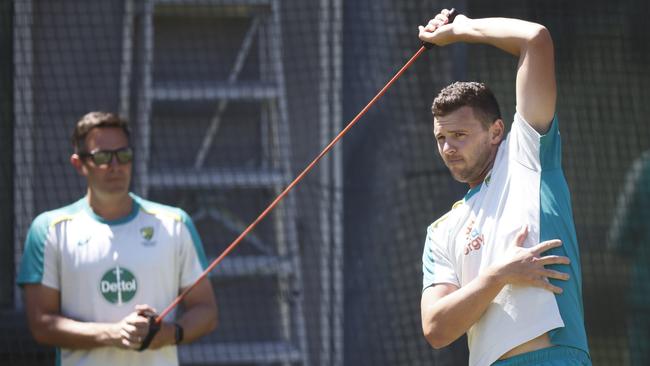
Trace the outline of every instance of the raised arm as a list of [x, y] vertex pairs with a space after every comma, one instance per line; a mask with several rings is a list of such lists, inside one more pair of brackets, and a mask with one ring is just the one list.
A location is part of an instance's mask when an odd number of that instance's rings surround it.
[[554, 50], [552, 39], [547, 29], [539, 24], [516, 19], [504, 18], [493, 18], [471, 19], [459, 14], [451, 24], [446, 24], [448, 11], [445, 9], [426, 25], [419, 27], [419, 37], [422, 41], [431, 43], [441, 46], [457, 42], [489, 44], [519, 57], [516, 81], [516, 98], [517, 110], [531, 126], [541, 134], [547, 133], [555, 113], [556, 93]]

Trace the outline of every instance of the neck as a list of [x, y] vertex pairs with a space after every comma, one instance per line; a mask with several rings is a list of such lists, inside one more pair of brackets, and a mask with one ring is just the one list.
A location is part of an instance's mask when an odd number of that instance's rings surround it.
[[485, 166], [477, 177], [468, 182], [470, 189], [475, 187], [481, 184], [485, 179], [488, 174], [492, 169], [494, 164], [495, 159], [497, 150], [495, 148], [491, 153], [486, 165]]
[[133, 203], [131, 198], [128, 193], [116, 195], [104, 195], [89, 189], [86, 198], [87, 196], [88, 203], [94, 213], [106, 220], [111, 221], [127, 216], [131, 212]]
[[475, 182], [468, 183], [470, 189], [471, 189], [477, 186], [483, 181], [484, 177], [479, 180]]

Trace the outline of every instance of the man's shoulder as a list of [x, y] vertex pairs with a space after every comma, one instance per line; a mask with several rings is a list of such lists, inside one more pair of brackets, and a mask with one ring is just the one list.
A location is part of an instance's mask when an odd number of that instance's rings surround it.
[[528, 133], [532, 135], [540, 137], [548, 135], [559, 127], [559, 121], [557, 111], [547, 123], [546, 127], [544, 131], [540, 131], [536, 130], [533, 126], [526, 118], [516, 111], [513, 117], [510, 130], [517, 129], [524, 129]]
[[454, 220], [454, 213], [458, 211], [466, 201], [463, 198], [462, 200], [456, 201], [452, 206], [450, 210], [441, 216], [428, 226], [428, 230], [431, 231], [438, 229], [448, 223]]
[[81, 212], [84, 210], [84, 198], [62, 207], [43, 212], [34, 219], [32, 223], [32, 227], [44, 228], [45, 229], [62, 222], [72, 220]]
[[185, 223], [189, 221], [190, 219], [189, 215], [181, 208], [165, 204], [144, 199], [134, 194], [130, 194], [133, 199], [139, 206], [144, 213], [163, 219], [170, 219], [176, 221]]
[[559, 131], [559, 121], [556, 114], [549, 123], [549, 127], [543, 134], [538, 131], [518, 113], [515, 113], [511, 127], [503, 142], [499, 148], [499, 152], [495, 163], [495, 167], [499, 163], [504, 166], [508, 166], [515, 162], [530, 170], [534, 171], [551, 170], [561, 168], [561, 139]]

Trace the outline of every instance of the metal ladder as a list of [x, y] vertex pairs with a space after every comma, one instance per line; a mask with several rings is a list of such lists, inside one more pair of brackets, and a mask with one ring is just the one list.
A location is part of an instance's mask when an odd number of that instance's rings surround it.
[[[127, 0], [125, 8], [121, 78], [120, 111], [122, 115], [135, 115], [137, 159], [134, 168], [134, 182], [137, 192], [147, 198], [150, 191], [214, 191], [236, 189], [265, 190], [275, 195], [279, 194], [293, 178], [291, 170], [290, 132], [282, 58], [282, 48], [279, 0], [148, 0], [143, 4]], [[242, 244], [257, 249], [257, 255], [229, 255], [211, 274], [212, 282], [243, 278], [273, 278], [277, 286], [277, 314], [271, 315], [278, 319], [280, 339], [259, 341], [245, 340], [241, 341], [207, 340], [179, 347], [179, 357], [182, 364], [258, 364], [309, 365], [309, 359], [303, 305], [303, 289], [296, 219], [296, 202], [289, 194], [268, 219], [272, 220], [273, 244], [251, 233]], [[194, 8], [199, 12], [208, 8], [212, 11], [223, 8], [226, 16], [249, 17], [250, 23], [226, 80], [211, 83], [176, 81], [161, 82], [154, 80], [155, 44], [165, 39], [154, 40], [156, 14], [163, 13], [168, 15], [181, 8], [184, 14]], [[165, 103], [180, 103], [205, 102], [213, 103], [216, 107], [201, 141], [197, 146], [191, 166], [176, 166], [172, 169], [156, 170], [154, 162], [158, 158], [151, 153], [154, 108]], [[222, 168], [204, 167], [210, 150], [217, 143], [215, 138], [224, 122], [224, 114], [229, 105], [240, 101], [254, 101], [260, 104], [261, 164], [256, 167]], [[246, 226], [230, 212], [223, 212], [209, 195], [197, 210], [190, 213], [195, 221], [210, 220], [233, 232], [240, 233]], [[241, 71], [255, 41], [257, 37], [260, 80], [239, 81]], [[131, 110], [130, 83], [136, 73], [141, 77], [136, 111]], [[138, 49], [132, 49], [135, 26], [139, 18], [140, 40]], [[140, 69], [135, 72], [131, 68], [135, 51], [140, 53]], [[206, 251], [214, 238], [204, 237]]]

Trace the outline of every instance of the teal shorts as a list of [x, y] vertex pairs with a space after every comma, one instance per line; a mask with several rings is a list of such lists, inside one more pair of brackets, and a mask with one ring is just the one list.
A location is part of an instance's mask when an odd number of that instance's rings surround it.
[[493, 363], [492, 366], [577, 366], [592, 366], [591, 361], [587, 353], [579, 349], [563, 346], [556, 346], [526, 353]]

